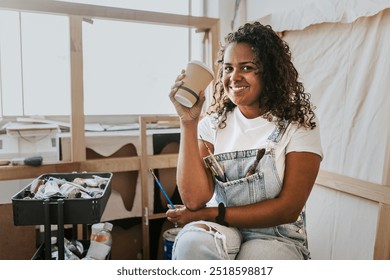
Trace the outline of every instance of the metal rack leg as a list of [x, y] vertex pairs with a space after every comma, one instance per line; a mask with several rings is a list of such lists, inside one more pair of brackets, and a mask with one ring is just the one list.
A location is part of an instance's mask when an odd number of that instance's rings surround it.
[[84, 240], [88, 240], [90, 237], [90, 233], [88, 231], [88, 226], [87, 224], [83, 224], [82, 227], [82, 237]]
[[78, 225], [76, 224], [72, 224], [72, 240], [77, 240], [78, 238]]
[[45, 220], [44, 229], [44, 242], [45, 254], [45, 258], [46, 260], [50, 260], [51, 258], [51, 234], [50, 215], [50, 202], [48, 199], [43, 201], [44, 207], [44, 222]]
[[64, 260], [64, 223], [63, 210], [63, 206], [64, 202], [63, 199], [58, 199], [57, 202], [57, 209], [58, 221], [57, 234], [58, 254], [58, 259], [60, 260]]

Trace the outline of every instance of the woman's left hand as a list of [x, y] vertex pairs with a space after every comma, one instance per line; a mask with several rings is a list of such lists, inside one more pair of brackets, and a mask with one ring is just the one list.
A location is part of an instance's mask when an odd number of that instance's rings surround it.
[[171, 209], [167, 209], [166, 215], [168, 220], [176, 225], [181, 227], [188, 223], [193, 221], [195, 220], [194, 213], [195, 212], [190, 211], [183, 205], [175, 205], [175, 209], [172, 209], [170, 205], [167, 206]]

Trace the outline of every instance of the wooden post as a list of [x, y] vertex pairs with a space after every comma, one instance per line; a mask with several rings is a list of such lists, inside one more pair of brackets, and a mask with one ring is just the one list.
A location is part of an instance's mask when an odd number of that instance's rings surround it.
[[[83, 81], [83, 64], [82, 31], [82, 17], [78, 16], [69, 16], [70, 32], [70, 53], [71, 85], [71, 161], [83, 161], [86, 159], [85, 128], [84, 114]], [[82, 170], [74, 170], [77, 171], [84, 171]]]
[[379, 210], [377, 226], [375, 243], [374, 250], [374, 260], [390, 260], [390, 205], [381, 203], [379, 205]]
[[146, 129], [147, 121], [144, 117], [140, 116], [139, 118], [140, 132], [140, 143], [141, 147], [140, 164], [140, 168], [142, 201], [141, 206], [142, 204], [142, 225], [143, 247], [143, 259], [148, 260], [150, 257], [150, 251], [149, 240], [150, 236], [149, 231], [149, 207], [148, 184], [148, 167], [149, 169], [147, 158], [147, 140]]

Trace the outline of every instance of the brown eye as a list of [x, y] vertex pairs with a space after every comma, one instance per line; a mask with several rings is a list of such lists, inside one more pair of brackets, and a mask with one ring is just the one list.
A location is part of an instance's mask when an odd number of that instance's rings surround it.
[[231, 72], [233, 69], [231, 66], [225, 66], [224, 68], [224, 72], [227, 73]]
[[242, 69], [242, 71], [249, 72], [254, 71], [257, 69], [255, 67], [246, 65], [247, 66], [243, 66]]

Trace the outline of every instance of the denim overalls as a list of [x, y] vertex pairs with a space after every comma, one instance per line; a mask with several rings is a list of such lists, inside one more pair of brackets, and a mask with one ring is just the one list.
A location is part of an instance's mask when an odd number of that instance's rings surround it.
[[[274, 151], [288, 126], [287, 122], [281, 129], [276, 127], [269, 137], [265, 148], [265, 152], [258, 164], [255, 163], [257, 155], [260, 149], [255, 149], [223, 153], [214, 155], [220, 166], [220, 168], [213, 163], [210, 156], [205, 158], [206, 164], [213, 165], [214, 171], [224, 170], [226, 177], [222, 173], [215, 177], [215, 199], [218, 203], [222, 202], [227, 207], [251, 204], [265, 200], [277, 197], [281, 190], [282, 183], [276, 171]], [[232, 235], [240, 235], [240, 239], [239, 244], [230, 244], [230, 237], [226, 238], [225, 234], [229, 234], [224, 227], [214, 223], [204, 221], [194, 222], [187, 225], [179, 232], [176, 243], [184, 242], [179, 239], [186, 239], [187, 247], [189, 242], [196, 242], [196, 239], [204, 239], [198, 235], [196, 238], [183, 238], [185, 232], [193, 234], [204, 229], [194, 228], [194, 225], [200, 223], [209, 225], [212, 230], [208, 231], [213, 235], [214, 239], [221, 239], [220, 245], [216, 245], [216, 249], [223, 259], [228, 257], [219, 251], [224, 250], [228, 253], [230, 258], [234, 258], [241, 244], [255, 239], [268, 240], [277, 240], [278, 245], [283, 244], [292, 247], [304, 259], [309, 259], [309, 252], [307, 248], [307, 240], [305, 226], [305, 211], [303, 210], [296, 222], [267, 228], [244, 228], [234, 229], [240, 232]], [[197, 253], [189, 251], [190, 256], [183, 255], [187, 258], [211, 258], [210, 252], [206, 252], [203, 256]], [[247, 175], [248, 170], [254, 162], [257, 167], [255, 172], [251, 175]], [[199, 246], [192, 249], [199, 251]], [[205, 243], [208, 241], [204, 240], [198, 243]], [[184, 244], [181, 244], [180, 248], [184, 248]], [[278, 258], [277, 251], [274, 258]]]

